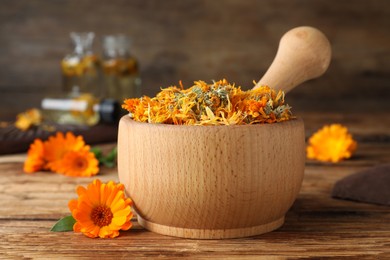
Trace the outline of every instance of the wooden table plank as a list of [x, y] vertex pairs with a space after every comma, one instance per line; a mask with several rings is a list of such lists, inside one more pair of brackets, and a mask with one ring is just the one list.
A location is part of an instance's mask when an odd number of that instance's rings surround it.
[[[135, 216], [132, 220], [134, 226], [131, 230], [124, 232], [116, 239], [90, 239], [74, 232], [54, 233], [48, 230], [60, 217], [70, 214], [67, 205], [69, 200], [76, 197], [76, 186], [89, 184], [93, 178], [71, 178], [52, 173], [37, 173], [29, 175], [22, 172], [22, 164], [26, 155], [0, 156], [0, 259], [32, 258], [36, 259], [59, 258], [117, 258], [132, 257], [167, 258], [186, 257], [202, 259], [211, 258], [235, 258], [262, 259], [313, 257], [353, 257], [359, 259], [383, 259], [390, 256], [390, 207], [334, 199], [330, 197], [332, 187], [336, 181], [355, 172], [377, 165], [390, 162], [390, 142], [386, 139], [389, 134], [390, 125], [388, 119], [371, 123], [366, 130], [359, 128], [360, 123], [352, 119], [351, 126], [355, 129], [360, 129], [359, 136], [360, 140], [357, 152], [352, 159], [336, 164], [330, 164], [307, 161], [304, 179], [299, 196], [288, 213], [283, 227], [273, 232], [254, 237], [222, 240], [204, 240], [186, 239], [164, 236], [147, 231], [138, 225]], [[98, 177], [104, 181], [118, 180], [116, 169], [103, 168]], [[315, 130], [321, 121], [307, 113], [305, 120], [307, 129]], [[330, 121], [334, 120], [334, 116], [323, 116]], [[369, 138], [375, 135], [385, 137], [381, 139]], [[114, 145], [109, 145], [104, 148], [108, 149]]]

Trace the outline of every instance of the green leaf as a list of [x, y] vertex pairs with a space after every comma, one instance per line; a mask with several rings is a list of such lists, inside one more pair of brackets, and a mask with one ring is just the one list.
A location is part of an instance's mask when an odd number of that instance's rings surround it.
[[109, 168], [112, 168], [116, 166], [117, 152], [117, 147], [114, 147], [105, 157], [101, 149], [97, 147], [94, 147], [89, 151], [93, 152], [100, 165], [103, 165]]
[[96, 159], [100, 161], [100, 160], [102, 157], [103, 156], [102, 151], [101, 149], [97, 147], [94, 147], [89, 150], [93, 153], [94, 153], [94, 154], [96, 158]]
[[100, 163], [109, 168], [112, 168], [116, 166], [117, 153], [117, 149], [115, 146], [106, 156], [101, 158]]
[[108, 168], [112, 168], [115, 167], [115, 162], [113, 162], [104, 160], [103, 159], [102, 164]]
[[61, 219], [52, 227], [50, 231], [55, 232], [62, 232], [71, 231], [73, 230], [73, 226], [76, 222], [76, 221], [71, 214], [70, 216], [67, 216]]
[[114, 147], [110, 152], [105, 158], [107, 161], [114, 162], [116, 160], [117, 156], [117, 147]]

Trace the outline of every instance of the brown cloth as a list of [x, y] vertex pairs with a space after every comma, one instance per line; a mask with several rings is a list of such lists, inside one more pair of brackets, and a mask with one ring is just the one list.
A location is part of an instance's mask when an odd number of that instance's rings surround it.
[[376, 166], [368, 169], [348, 176], [340, 180], [334, 185], [332, 193], [332, 197], [336, 198], [356, 201], [361, 202], [377, 204], [383, 205], [390, 206], [390, 164], [383, 164], [385, 165]]
[[55, 134], [57, 131], [65, 133], [69, 131], [74, 133], [76, 135], [82, 135], [86, 143], [90, 145], [109, 142], [116, 142], [117, 138], [118, 130], [117, 124], [99, 124], [93, 127], [65, 125], [55, 125], [56, 131], [51, 132], [38, 128], [32, 129], [25, 131], [18, 130], [13, 124], [6, 127], [0, 127], [0, 155], [4, 154], [19, 153], [26, 152], [35, 138], [39, 138], [45, 140], [50, 136]]

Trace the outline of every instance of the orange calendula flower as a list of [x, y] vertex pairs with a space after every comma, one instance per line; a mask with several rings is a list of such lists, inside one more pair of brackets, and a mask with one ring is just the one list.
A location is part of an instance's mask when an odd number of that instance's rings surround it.
[[80, 232], [89, 237], [94, 238], [98, 237], [103, 238], [113, 238], [119, 236], [119, 230], [128, 230], [132, 227], [131, 219], [133, 215], [131, 211], [132, 202], [130, 198], [125, 198], [124, 187], [122, 184], [115, 184], [112, 180], [106, 184], [97, 179], [95, 180], [85, 188], [81, 186], [77, 187], [78, 198], [70, 201], [68, 205], [73, 217], [76, 221], [73, 227], [74, 232]]
[[65, 154], [63, 158], [60, 162], [58, 172], [68, 176], [77, 177], [89, 177], [97, 174], [99, 170], [99, 163], [94, 154], [86, 150], [79, 151], [71, 151]]
[[306, 149], [307, 153], [307, 158], [314, 159], [325, 162], [331, 162], [335, 163], [341, 161], [341, 160], [350, 158], [357, 147], [357, 144], [349, 133], [347, 128], [339, 124], [333, 124], [331, 125], [327, 125], [322, 128], [312, 135], [309, 140], [309, 144]]
[[78, 177], [89, 177], [97, 174], [99, 170], [99, 162], [96, 158], [94, 153], [90, 152], [90, 147], [84, 143], [83, 136], [76, 136], [70, 132], [64, 134], [60, 132], [55, 135], [50, 137], [44, 142], [37, 138], [30, 146], [24, 166], [24, 170], [26, 173], [30, 173], [42, 170], [48, 170], [69, 176]]
[[31, 173], [39, 171], [44, 169], [46, 161], [44, 157], [44, 145], [41, 139], [36, 139], [30, 146], [29, 150], [28, 151], [28, 156], [24, 164], [23, 170], [27, 173]]
[[64, 157], [68, 152], [73, 151], [80, 151], [85, 150], [89, 151], [90, 148], [85, 143], [81, 135], [76, 137], [73, 133], [69, 132], [65, 135], [59, 131], [55, 136], [51, 136], [44, 144], [45, 156], [48, 162], [47, 166], [51, 171], [58, 172], [62, 166], [62, 161]]

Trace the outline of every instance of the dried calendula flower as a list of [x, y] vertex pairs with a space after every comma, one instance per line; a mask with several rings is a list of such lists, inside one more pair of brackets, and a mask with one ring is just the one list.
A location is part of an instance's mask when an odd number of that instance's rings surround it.
[[131, 119], [142, 122], [182, 125], [227, 125], [244, 124], [271, 123], [285, 121], [293, 118], [289, 105], [284, 103], [284, 92], [281, 91], [277, 92], [266, 85], [254, 90], [244, 91], [224, 79], [208, 84], [203, 81], [196, 81], [192, 87], [184, 89], [180, 81], [180, 88], [176, 86], [172, 86], [164, 89], [153, 98], [145, 96], [138, 99], [126, 99], [122, 107], [129, 111]]
[[341, 160], [350, 158], [357, 147], [357, 143], [353, 139], [351, 135], [346, 127], [339, 124], [333, 124], [331, 125], [326, 125], [311, 136], [306, 150], [307, 152], [307, 158], [314, 159], [325, 162], [331, 162], [335, 163], [341, 161]]
[[61, 65], [62, 71], [64, 75], [71, 77], [78, 77], [82, 76], [86, 74], [96, 74], [96, 70], [95, 68], [98, 62], [98, 60], [97, 56], [93, 55], [87, 55], [83, 57], [76, 56], [72, 56], [63, 60], [62, 59]]
[[17, 120], [16, 118], [15, 126], [19, 129], [25, 131], [31, 128], [31, 127], [40, 125], [42, 122], [42, 114], [40, 110], [35, 108], [31, 108], [33, 109], [28, 109], [28, 110], [17, 115]]

